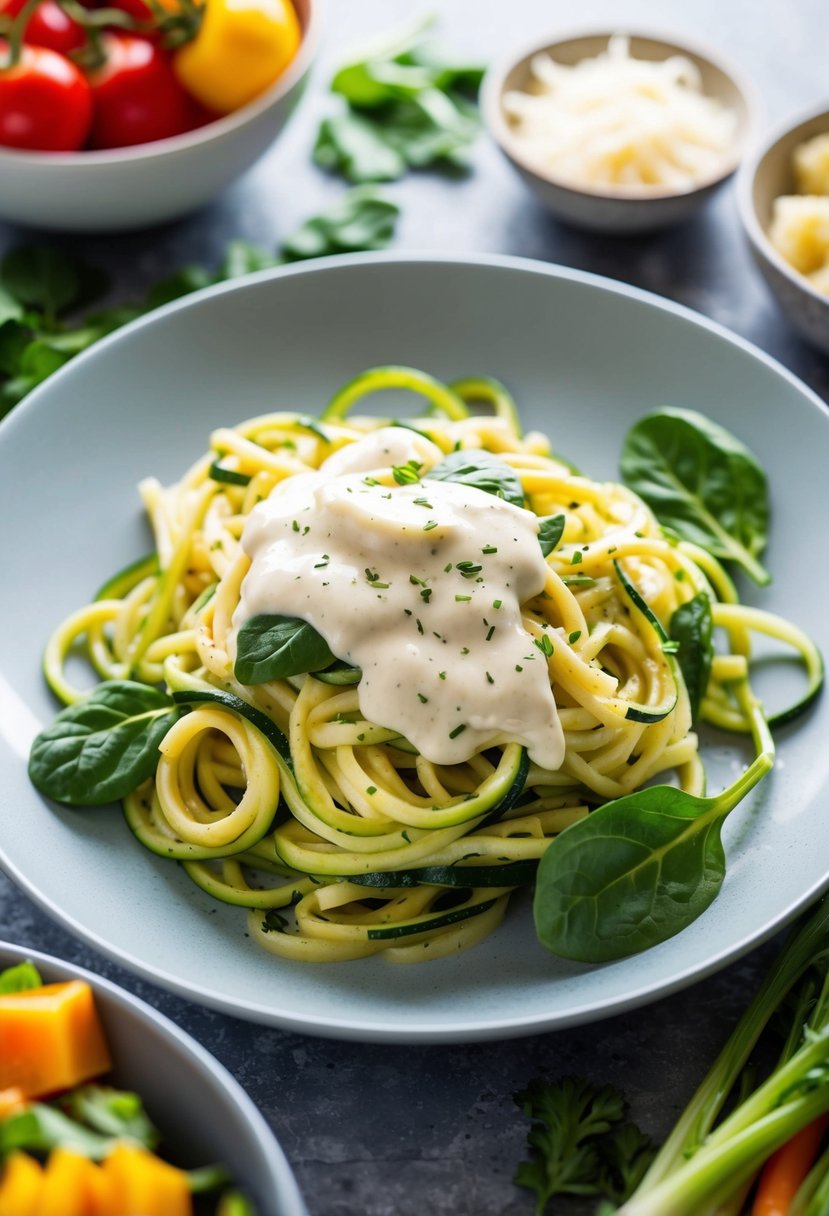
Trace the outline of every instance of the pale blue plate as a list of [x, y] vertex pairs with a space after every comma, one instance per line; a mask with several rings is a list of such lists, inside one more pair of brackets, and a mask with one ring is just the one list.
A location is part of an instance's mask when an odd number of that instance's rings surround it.
[[[32, 734], [56, 709], [39, 675], [40, 648], [57, 622], [89, 598], [108, 574], [149, 549], [135, 484], [146, 474], [171, 482], [206, 449], [209, 430], [279, 407], [317, 413], [340, 384], [373, 363], [407, 363], [448, 378], [477, 373], [496, 375], [514, 391], [526, 424], [549, 432], [558, 448], [591, 475], [614, 477], [621, 437], [636, 417], [663, 404], [697, 408], [716, 418], [748, 442], [770, 472], [774, 503], [773, 535], [767, 559], [776, 581], [766, 592], [746, 587], [746, 598], [792, 617], [829, 652], [829, 569], [825, 560], [829, 507], [829, 416], [805, 387], [760, 352], [684, 309], [619, 284], [529, 261], [366, 255], [273, 271], [178, 303], [116, 335], [57, 375], [0, 426], [0, 525], [4, 583], [0, 609], [0, 843], [5, 869], [47, 910], [82, 937], [143, 975], [178, 992], [237, 1015], [304, 1032], [371, 1040], [451, 1041], [531, 1033], [594, 1019], [655, 998], [720, 967], [770, 934], [829, 883], [829, 698], [780, 735], [780, 764], [765, 785], [735, 812], [728, 824], [729, 875], [721, 896], [697, 923], [669, 943], [625, 962], [590, 968], [559, 962], [536, 943], [527, 901], [516, 901], [504, 926], [484, 945], [457, 958], [406, 969], [377, 960], [319, 967], [277, 961], [247, 940], [243, 913], [208, 900], [179, 869], [138, 848], [116, 810], [73, 811], [46, 804], [29, 786], [24, 765]], [[730, 780], [749, 756], [719, 741], [709, 754], [712, 790]]]

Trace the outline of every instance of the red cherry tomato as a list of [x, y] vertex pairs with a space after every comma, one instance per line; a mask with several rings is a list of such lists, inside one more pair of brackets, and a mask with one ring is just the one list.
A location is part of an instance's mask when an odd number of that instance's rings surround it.
[[[71, 19], [63, 10], [55, 0], [42, 0], [28, 20], [23, 39], [26, 44], [48, 48], [63, 54], [82, 48], [86, 43], [86, 35], [82, 26]], [[0, 11], [12, 17], [17, 16], [23, 7], [25, 0], [7, 0], [0, 4]]]
[[131, 35], [108, 33], [103, 38], [107, 63], [89, 75], [94, 107], [90, 146], [99, 149], [140, 144], [181, 134], [195, 125], [190, 100], [174, 74], [169, 59], [159, 47], [147, 39]]
[[[92, 95], [86, 79], [71, 61], [49, 49], [24, 45], [19, 62], [13, 67], [0, 70], [0, 145], [20, 149], [50, 151], [77, 151], [84, 145], [90, 129], [92, 117]], [[0, 56], [8, 55], [7, 43], [0, 41]]]

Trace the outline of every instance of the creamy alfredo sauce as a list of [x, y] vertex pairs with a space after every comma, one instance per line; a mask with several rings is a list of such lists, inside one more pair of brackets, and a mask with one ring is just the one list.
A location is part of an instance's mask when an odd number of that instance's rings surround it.
[[[337, 452], [316, 471], [287, 478], [249, 514], [241, 542], [251, 561], [233, 620], [230, 657], [235, 657], [235, 632], [256, 614], [302, 617], [324, 637], [334, 655], [363, 670], [358, 692], [360, 709], [367, 720], [397, 730], [434, 764], [456, 764], [494, 743], [522, 742], [535, 763], [551, 771], [560, 768], [565, 745], [550, 685], [546, 656], [522, 626], [520, 606], [543, 590], [547, 569], [538, 541], [536, 516], [483, 491], [457, 483], [427, 480], [426, 471], [442, 459], [441, 450], [424, 437], [403, 428], [382, 428]], [[388, 475], [391, 468], [411, 461], [421, 465], [422, 482], [397, 486]]]

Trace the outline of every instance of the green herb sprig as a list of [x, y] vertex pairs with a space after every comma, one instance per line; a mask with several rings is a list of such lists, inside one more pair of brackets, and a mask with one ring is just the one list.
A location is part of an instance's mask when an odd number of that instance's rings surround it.
[[415, 19], [403, 29], [387, 35], [362, 48], [334, 76], [330, 88], [344, 100], [340, 111], [322, 120], [313, 154], [316, 163], [356, 183], [394, 181], [413, 168], [436, 167], [459, 173], [469, 170], [471, 149], [481, 126], [474, 102], [484, 69], [479, 65], [450, 61], [438, 52], [427, 37], [434, 18]]

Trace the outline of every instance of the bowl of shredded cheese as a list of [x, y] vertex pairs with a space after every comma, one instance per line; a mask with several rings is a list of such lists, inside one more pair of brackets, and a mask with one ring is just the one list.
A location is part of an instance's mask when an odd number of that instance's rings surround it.
[[503, 152], [549, 210], [560, 219], [579, 227], [611, 233], [635, 233], [663, 227], [686, 219], [736, 170], [749, 137], [754, 112], [749, 89], [733, 72], [698, 50], [641, 34], [591, 33], [549, 41], [491, 67], [484, 82], [483, 105], [489, 130]]
[[792, 324], [808, 340], [829, 354], [829, 109], [823, 106], [785, 124], [768, 138], [741, 172], [738, 193], [740, 215], [754, 258]]

